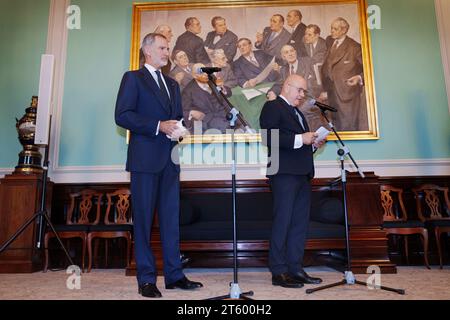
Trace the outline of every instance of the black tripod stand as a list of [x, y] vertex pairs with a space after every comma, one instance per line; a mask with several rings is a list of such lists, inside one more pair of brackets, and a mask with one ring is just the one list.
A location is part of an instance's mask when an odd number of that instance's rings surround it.
[[227, 120], [229, 120], [231, 129], [232, 157], [232, 200], [233, 222], [233, 272], [234, 276], [233, 281], [230, 285], [230, 294], [206, 299], [209, 300], [237, 299], [250, 300], [252, 299], [247, 296], [253, 296], [253, 291], [246, 292], [242, 292], [239, 286], [238, 279], [238, 270], [237, 247], [237, 230], [236, 207], [236, 157], [235, 134], [235, 129], [236, 121], [239, 120], [241, 125], [247, 130], [249, 127], [245, 120], [241, 116], [238, 111], [230, 102], [222, 91], [217, 88], [214, 75], [212, 73], [208, 73], [208, 83], [212, 91], [216, 96], [220, 102], [219, 94], [225, 101], [229, 110], [227, 116]]
[[[49, 142], [45, 147], [45, 152], [43, 166], [43, 173], [41, 191], [40, 207], [39, 211], [32, 216], [17, 230], [15, 234], [2, 245], [0, 249], [0, 253], [4, 252], [8, 248], [11, 243], [13, 243], [22, 232], [37, 219], [37, 229], [38, 229], [36, 241], [36, 249], [41, 250], [45, 250], [43, 243], [43, 240], [45, 232], [45, 228], [47, 224], [55, 235], [67, 258], [71, 265], [75, 265], [74, 264], [68, 252], [63, 244], [50, 219], [47, 213], [46, 206], [47, 185], [48, 171], [49, 159], [48, 161], [49, 153]], [[50, 122], [51, 124], [51, 117]]]
[[[346, 172], [344, 166], [345, 155], [348, 155], [351, 160], [362, 178], [366, 178], [363, 173], [358, 166], [352, 156], [348, 147], [345, 145], [336, 131], [333, 124], [329, 120], [326, 115], [325, 110], [319, 107], [323, 116], [327, 121], [330, 127], [336, 136], [341, 146], [340, 147], [337, 152], [340, 158], [341, 174], [341, 180], [343, 196], [343, 204], [345, 220], [346, 254], [347, 252], [347, 268], [344, 274], [344, 279], [338, 282], [331, 284], [312, 289], [307, 289], [305, 293], [310, 294], [322, 290], [342, 285], [352, 285], [357, 284], [363, 286], [367, 286], [367, 284], [361, 281], [356, 280], [355, 276], [351, 270], [351, 265], [350, 244], [349, 237], [348, 214], [347, 208], [346, 179]], [[405, 290], [392, 288], [383, 286], [379, 286], [378, 288], [384, 290], [394, 292], [400, 294], [405, 294]]]

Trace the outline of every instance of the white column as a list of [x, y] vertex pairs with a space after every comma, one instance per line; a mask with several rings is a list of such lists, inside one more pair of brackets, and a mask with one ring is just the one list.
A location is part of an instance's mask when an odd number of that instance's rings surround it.
[[450, 113], [450, 20], [448, 19], [450, 16], [450, 0], [435, 0], [435, 4], [437, 20], [439, 36], [440, 40], [441, 48], [441, 52], [443, 64], [443, 68], [445, 77], [447, 92], [449, 111]]
[[66, 57], [67, 53], [68, 29], [66, 25], [67, 15], [66, 11], [70, 4], [70, 0], [51, 0], [50, 4], [46, 53], [51, 54], [55, 56], [55, 68], [53, 94], [53, 102], [49, 152], [49, 158], [50, 162], [49, 169], [49, 175], [51, 178], [52, 170], [58, 166], [59, 150], [62, 107], [64, 91]]

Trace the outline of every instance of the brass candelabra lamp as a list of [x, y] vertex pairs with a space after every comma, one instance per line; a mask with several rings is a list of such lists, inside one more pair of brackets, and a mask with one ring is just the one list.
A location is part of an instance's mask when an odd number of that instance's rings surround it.
[[24, 149], [19, 154], [19, 160], [14, 172], [22, 174], [31, 174], [35, 173], [39, 174], [43, 172], [43, 169], [41, 165], [42, 161], [42, 156], [39, 151], [39, 147], [34, 144], [34, 140], [36, 127], [36, 121], [38, 100], [38, 96], [33, 96], [30, 106], [25, 110], [25, 114], [19, 121], [16, 117], [16, 127], [18, 134], [18, 138]]

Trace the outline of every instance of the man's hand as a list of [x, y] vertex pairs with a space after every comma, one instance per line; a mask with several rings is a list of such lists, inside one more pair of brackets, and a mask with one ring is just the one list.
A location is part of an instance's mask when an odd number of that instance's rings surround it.
[[318, 136], [318, 134], [314, 132], [309, 132], [302, 134], [303, 144], [306, 145], [312, 145], [315, 141], [315, 140]]
[[268, 101], [272, 101], [276, 99], [277, 96], [276, 95], [273, 91], [268, 91], [266, 97]]
[[174, 120], [170, 120], [166, 121], [162, 121], [160, 122], [159, 131], [164, 133], [169, 136], [172, 136], [173, 132], [179, 127], [177, 125], [178, 121]]
[[317, 149], [318, 149], [324, 146], [327, 141], [327, 139], [322, 139], [324, 140], [317, 141], [313, 143], [313, 146]]
[[257, 32], [256, 37], [256, 44], [260, 44], [263, 40], [263, 34], [261, 32]]
[[360, 75], [356, 75], [346, 80], [346, 84], [349, 86], [354, 86], [361, 85], [362, 87], [363, 83], [362, 78]]
[[202, 121], [204, 119], [205, 115], [203, 112], [195, 110], [191, 110], [189, 113], [189, 120]]

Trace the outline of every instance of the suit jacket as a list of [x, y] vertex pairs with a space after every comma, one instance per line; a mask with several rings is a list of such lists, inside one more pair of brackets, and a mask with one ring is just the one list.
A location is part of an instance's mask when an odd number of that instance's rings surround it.
[[[214, 73], [214, 74], [218, 79], [222, 79], [223, 81], [223, 85], [232, 89], [233, 88], [238, 86], [237, 78], [236, 77], [232, 69], [230, 64], [228, 64], [224, 67], [220, 69], [223, 69], [219, 72]], [[208, 67], [213, 67], [213, 65], [209, 63]]]
[[[246, 59], [245, 57], [241, 56], [233, 63], [233, 69], [239, 85], [242, 86], [246, 83], [245, 82], [258, 76], [271, 61], [274, 58], [261, 50], [253, 51], [255, 57], [259, 64], [259, 68]], [[275, 81], [279, 78], [277, 72], [272, 71], [265, 80], [269, 82]]]
[[116, 124], [131, 131], [131, 136], [128, 148], [128, 152], [126, 170], [134, 172], [155, 173], [160, 172], [167, 164], [170, 161], [172, 148], [175, 144], [162, 133], [156, 134], [159, 121], [164, 121], [174, 119], [178, 120], [182, 119], [181, 96], [179, 86], [176, 81], [164, 75], [165, 81], [169, 90], [171, 99], [170, 104], [165, 105], [161, 96], [160, 90], [158, 85], [147, 69], [144, 67], [138, 70], [126, 72], [123, 77], [118, 94], [115, 110], [115, 118]]
[[304, 23], [300, 23], [296, 28], [292, 34], [288, 42], [288, 44], [292, 45], [297, 51], [298, 56], [301, 57], [308, 56], [305, 46], [303, 41], [306, 29], [306, 25]]
[[361, 45], [348, 36], [339, 47], [332, 52], [331, 47], [335, 41], [329, 36], [326, 41], [330, 48], [327, 56], [322, 67], [323, 85], [326, 90], [334, 90], [339, 99], [343, 101], [347, 101], [352, 99], [356, 96], [359, 96], [361, 92], [360, 86], [349, 86], [346, 84], [346, 80], [355, 75], [363, 75], [363, 67]]
[[[203, 131], [210, 129], [217, 129], [223, 132], [230, 127], [229, 122], [226, 118], [227, 113], [223, 103], [219, 103], [219, 102], [215, 95], [204, 90], [197, 84], [196, 80], [192, 80], [183, 91], [182, 96], [182, 102], [185, 122], [188, 128], [192, 130], [193, 128], [193, 121], [189, 121], [189, 114], [191, 110], [201, 111], [205, 116], [202, 122], [202, 126]], [[227, 92], [231, 93], [231, 89], [227, 88]]]
[[[182, 73], [184, 75], [183, 79], [179, 82], [180, 88], [180, 89], [182, 92], [187, 85], [193, 78], [192, 76], [192, 72], [188, 72], [177, 65], [176, 65], [174, 69], [173, 68], [169, 75], [171, 78], [175, 79], [175, 77], [178, 73]], [[189, 66], [191, 69], [192, 71], [193, 64], [190, 63]]]
[[223, 49], [226, 57], [227, 57], [229, 63], [233, 62], [237, 49], [237, 43], [238, 39], [237, 35], [229, 30], [227, 30], [220, 40], [215, 44], [213, 43], [216, 36], [216, 32], [212, 31], [208, 33], [205, 41], [204, 46], [210, 49]]
[[189, 59], [189, 62], [194, 63], [201, 63], [206, 64], [210, 62], [209, 56], [204, 48], [204, 44], [202, 38], [189, 31], [186, 31], [178, 37], [173, 51], [180, 50], [184, 51], [187, 55]]
[[277, 58], [277, 60], [282, 60], [281, 53], [281, 48], [289, 42], [291, 35], [284, 27], [280, 34], [270, 42], [269, 41], [272, 31], [270, 27], [266, 27], [263, 32], [263, 39], [261, 43], [257, 45], [255, 43], [255, 47], [262, 50], [268, 54]]
[[[314, 78], [315, 80], [313, 69], [312, 71], [310, 64], [302, 58], [298, 60], [298, 65], [295, 74], [302, 76], [303, 78], [307, 80], [308, 84], [308, 88], [310, 88], [310, 83]], [[278, 96], [281, 92], [282, 87], [284, 82], [290, 74], [289, 69], [289, 65], [283, 65], [280, 70], [280, 76], [278, 80], [272, 87], [269, 91], [273, 91]]]
[[[304, 130], [294, 112], [294, 108], [286, 103], [282, 98], [278, 97], [276, 100], [266, 102], [261, 112], [260, 119], [260, 125], [262, 129], [268, 130], [267, 143], [269, 150], [269, 156], [273, 156], [275, 152], [272, 147], [271, 137], [272, 135], [271, 130], [279, 129], [279, 148], [277, 148], [279, 152], [279, 169], [277, 174], [305, 175], [311, 178], [314, 176], [313, 153], [311, 145], [304, 145], [298, 149], [294, 149], [295, 135], [304, 133], [310, 130], [304, 116], [303, 122], [306, 127]], [[268, 164], [273, 166], [276, 157]]]

